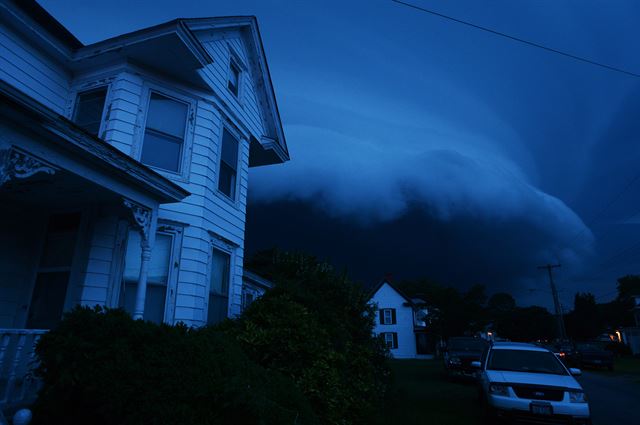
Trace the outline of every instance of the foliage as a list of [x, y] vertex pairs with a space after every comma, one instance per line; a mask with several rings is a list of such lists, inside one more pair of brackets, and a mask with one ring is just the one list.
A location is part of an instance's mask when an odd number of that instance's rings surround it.
[[568, 335], [577, 340], [588, 340], [597, 336], [604, 331], [600, 314], [600, 310], [597, 305], [594, 295], [590, 293], [576, 293], [574, 300], [574, 307], [573, 311], [566, 315], [565, 322]]
[[487, 321], [483, 311], [486, 298], [484, 286], [480, 285], [474, 285], [464, 293], [460, 293], [456, 288], [443, 286], [425, 279], [412, 281], [408, 280], [402, 281], [398, 284], [400, 290], [412, 297], [419, 297], [427, 301], [430, 314], [429, 321], [430, 325], [437, 335], [447, 338], [451, 336], [457, 336], [482, 330]]
[[556, 322], [554, 316], [545, 308], [538, 306], [529, 306], [527, 307], [516, 307], [503, 321], [499, 323], [496, 329], [498, 335], [516, 341], [528, 342], [543, 339], [552, 339], [556, 334]]
[[503, 292], [499, 292], [501, 293], [496, 293], [491, 296], [488, 301], [487, 308], [492, 315], [508, 314], [516, 309], [516, 304], [515, 300], [511, 294]]
[[251, 263], [254, 270], [273, 279], [276, 286], [247, 309], [241, 318], [222, 324], [219, 328], [236, 339], [250, 358], [265, 367], [290, 377], [299, 385], [323, 424], [352, 424], [368, 422], [377, 413], [387, 392], [389, 373], [387, 366], [388, 353], [380, 340], [372, 336], [374, 312], [365, 293], [356, 285], [334, 272], [330, 266], [313, 257], [300, 254], [289, 254], [275, 251], [261, 256], [262, 266], [255, 262]]
[[250, 361], [232, 340], [210, 329], [190, 329], [185, 326], [156, 325], [149, 322], [133, 321], [125, 311], [96, 308], [92, 309], [78, 307], [66, 315], [58, 328], [43, 336], [36, 349], [42, 363], [36, 373], [44, 380], [44, 386], [34, 407], [34, 423], [148, 424], [315, 424], [315, 418], [306, 399], [289, 379], [271, 371], [267, 371]]

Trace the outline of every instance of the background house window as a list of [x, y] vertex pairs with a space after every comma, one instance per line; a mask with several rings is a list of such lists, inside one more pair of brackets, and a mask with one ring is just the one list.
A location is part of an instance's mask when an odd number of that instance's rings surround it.
[[[158, 233], [156, 238], [148, 268], [147, 286], [144, 309], [143, 319], [157, 323], [164, 322], [166, 298], [173, 241], [172, 235]], [[125, 261], [125, 269], [123, 275], [123, 282], [120, 295], [120, 306], [132, 315], [134, 311], [136, 295], [141, 263], [141, 237], [139, 231], [132, 229], [129, 233]]]
[[73, 121], [88, 132], [98, 137], [102, 121], [107, 92], [107, 86], [98, 88], [78, 93], [73, 117]]
[[210, 325], [217, 323], [227, 318], [228, 312], [230, 267], [231, 259], [230, 254], [213, 248], [212, 253], [211, 270], [210, 274], [211, 278], [210, 285], [209, 294], [208, 313], [207, 324]]
[[159, 94], [152, 92], [150, 97], [141, 157], [142, 163], [174, 172], [179, 172], [181, 163], [188, 109], [188, 105]]
[[236, 183], [239, 142], [228, 130], [223, 129], [220, 166], [218, 186], [219, 191], [232, 199], [235, 199]]
[[379, 313], [380, 315], [379, 319], [381, 324], [385, 325], [389, 325], [396, 324], [396, 309], [388, 308], [384, 309], [380, 309]]
[[256, 298], [254, 293], [250, 292], [245, 292], [243, 293], [242, 306], [242, 311], [243, 311], [251, 305], [255, 299]]
[[235, 64], [232, 59], [230, 62], [229, 76], [228, 85], [228, 89], [237, 97], [239, 93], [240, 76], [241, 74], [240, 68]]
[[386, 346], [391, 349], [395, 349], [398, 348], [398, 340], [397, 333], [393, 332], [384, 332], [386, 333], [382, 333], [383, 338]]

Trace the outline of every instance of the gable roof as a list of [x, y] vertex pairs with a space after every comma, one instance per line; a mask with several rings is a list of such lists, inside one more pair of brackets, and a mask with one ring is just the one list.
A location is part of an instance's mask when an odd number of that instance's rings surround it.
[[412, 306], [414, 306], [414, 303], [411, 298], [410, 298], [406, 295], [394, 285], [387, 279], [382, 279], [376, 286], [372, 288], [369, 295], [369, 299], [373, 298], [374, 295], [386, 284], [390, 287], [403, 298]]
[[[268, 122], [269, 134], [262, 136], [260, 140], [250, 137], [250, 167], [285, 162], [290, 158], [270, 72], [256, 16], [238, 16], [199, 18], [181, 18], [114, 37], [87, 45], [81, 42], [40, 5], [34, 0], [0, 0], [0, 13], [11, 15], [7, 21], [24, 27], [29, 36], [45, 49], [74, 70], [81, 70], [85, 67], [109, 63], [117, 55], [124, 55], [136, 62], [162, 71], [202, 88], [209, 88], [201, 75], [195, 71], [215, 61], [193, 33], [198, 31], [216, 29], [240, 29], [248, 32], [251, 50], [254, 52], [257, 66], [258, 89], [262, 92]], [[58, 41], [57, 45], [53, 45], [23, 20], [29, 19], [47, 33], [48, 37]], [[171, 52], [172, 60], [166, 60], [166, 55], [153, 54], [159, 50]]]

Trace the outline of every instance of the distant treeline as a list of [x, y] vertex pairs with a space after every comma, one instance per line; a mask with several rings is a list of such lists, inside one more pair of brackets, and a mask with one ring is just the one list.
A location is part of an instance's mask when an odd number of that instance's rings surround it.
[[[434, 332], [443, 337], [471, 334], [483, 331], [495, 331], [498, 336], [516, 341], [527, 341], [555, 338], [557, 334], [556, 319], [546, 308], [538, 306], [518, 306], [513, 296], [506, 292], [499, 292], [487, 297], [485, 285], [475, 285], [463, 292], [453, 287], [441, 285], [426, 279], [400, 281], [397, 285], [407, 296], [423, 298], [429, 304], [429, 323]], [[630, 275], [617, 279], [618, 296], [612, 301], [607, 303], [597, 303], [594, 295], [590, 293], [576, 293], [574, 300], [574, 307], [570, 312], [566, 312], [564, 318], [568, 337], [578, 340], [586, 340], [596, 337], [604, 332], [617, 329], [622, 326], [630, 326], [634, 325], [631, 309], [633, 305], [633, 295], [640, 295], [640, 276]]]

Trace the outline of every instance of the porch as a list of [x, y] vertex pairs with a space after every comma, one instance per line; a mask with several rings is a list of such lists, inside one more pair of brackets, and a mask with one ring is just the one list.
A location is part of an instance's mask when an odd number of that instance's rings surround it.
[[[135, 317], [143, 317], [149, 274], [149, 264], [157, 227], [158, 208], [161, 203], [177, 202], [187, 196], [188, 192], [99, 139], [90, 135], [14, 88], [0, 82], [0, 219], [3, 225], [0, 231], [0, 411], [30, 404], [36, 396], [38, 385], [29, 373], [37, 361], [34, 350], [40, 336], [59, 322], [63, 313], [76, 305], [91, 305], [128, 306]], [[137, 234], [138, 258], [135, 280], [129, 283], [127, 292], [122, 288], [123, 260], [127, 237], [132, 229]]]

